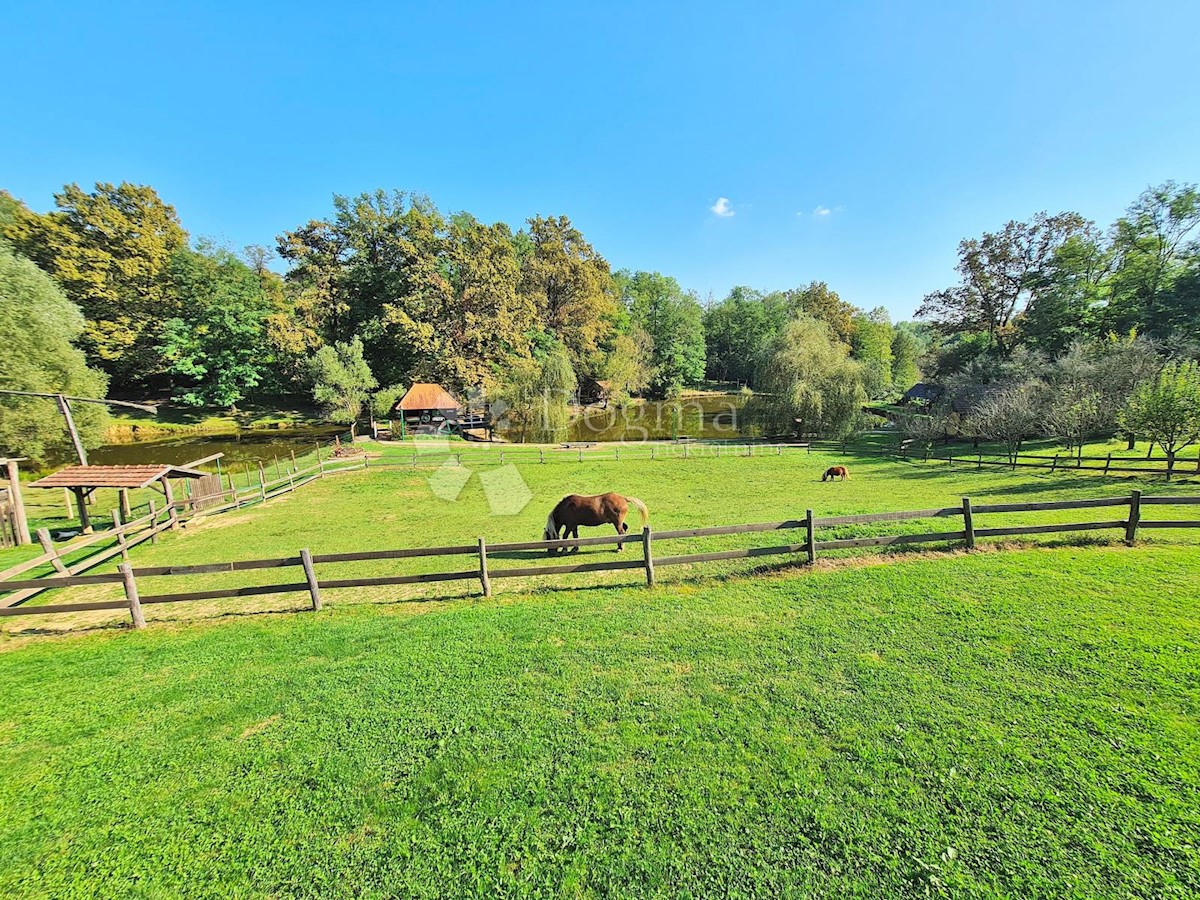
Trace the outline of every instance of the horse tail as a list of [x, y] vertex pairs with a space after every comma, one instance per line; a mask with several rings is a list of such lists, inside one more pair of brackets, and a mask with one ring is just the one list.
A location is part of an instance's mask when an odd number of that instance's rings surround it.
[[648, 508], [642, 500], [634, 497], [624, 497], [628, 504], [633, 506], [638, 510], [641, 517], [641, 522], [644, 527], [648, 520], [649, 515]]

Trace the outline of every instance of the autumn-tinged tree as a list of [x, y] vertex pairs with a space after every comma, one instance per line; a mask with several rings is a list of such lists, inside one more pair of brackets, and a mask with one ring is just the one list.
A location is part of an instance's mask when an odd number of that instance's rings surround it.
[[[104, 398], [108, 379], [100, 372], [87, 367], [84, 354], [72, 343], [83, 334], [84, 320], [79, 310], [46, 273], [29, 260], [14, 253], [0, 242], [0, 363], [0, 388]], [[0, 446], [10, 454], [30, 456], [42, 463], [55, 454], [67, 454], [71, 446], [61, 415], [53, 400], [0, 395]], [[100, 445], [107, 416], [104, 407], [94, 404], [76, 404], [72, 412], [86, 448]]]
[[854, 329], [854, 317], [861, 312], [858, 308], [844, 300], [824, 282], [813, 281], [807, 287], [783, 292], [783, 298], [791, 316], [802, 313], [826, 324], [832, 337], [843, 343], [850, 344]]
[[602, 342], [611, 331], [618, 312], [618, 303], [609, 266], [565, 216], [539, 217], [529, 219], [521, 254], [521, 292], [533, 300], [540, 322], [563, 343], [576, 371], [591, 375], [602, 357], [597, 352]]
[[163, 373], [164, 363], [158, 351], [161, 323], [179, 312], [179, 300], [172, 292], [168, 269], [173, 254], [186, 246], [187, 238], [173, 207], [163, 202], [153, 188], [139, 185], [98, 183], [91, 193], [72, 183], [55, 196], [56, 210], [40, 215], [18, 205], [3, 233], [16, 249], [50, 273], [87, 319], [83, 344], [90, 358], [112, 376], [114, 387], [124, 390], [144, 385]]

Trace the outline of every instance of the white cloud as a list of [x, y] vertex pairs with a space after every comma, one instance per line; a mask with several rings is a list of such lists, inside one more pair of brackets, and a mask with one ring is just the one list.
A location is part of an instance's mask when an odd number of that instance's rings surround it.
[[725, 197], [719, 197], [714, 205], [710, 207], [710, 211], [718, 217], [731, 217], [735, 215], [734, 211], [731, 207], [729, 199]]
[[832, 211], [830, 208], [819, 205], [813, 210], [813, 215], [819, 217], [825, 217], [830, 215]]

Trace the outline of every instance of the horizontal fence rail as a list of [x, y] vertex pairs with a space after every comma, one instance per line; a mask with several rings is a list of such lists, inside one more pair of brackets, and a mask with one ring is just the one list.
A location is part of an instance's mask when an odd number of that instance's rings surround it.
[[[122, 583], [126, 599], [30, 606], [10, 605], [0, 607], [0, 616], [11, 616], [128, 609], [135, 628], [144, 626], [143, 605], [307, 592], [314, 610], [322, 609], [322, 590], [479, 580], [483, 596], [491, 596], [492, 579], [552, 576], [595, 572], [644, 570], [647, 585], [654, 585], [656, 567], [803, 554], [805, 563], [812, 564], [820, 552], [871, 547], [963, 542], [971, 550], [979, 538], [1118, 530], [1131, 545], [1139, 528], [1200, 528], [1200, 519], [1141, 519], [1142, 506], [1200, 506], [1200, 497], [1173, 496], [1143, 497], [1136, 489], [1127, 496], [1091, 499], [979, 504], [964, 496], [961, 505], [919, 510], [818, 517], [809, 509], [804, 517], [772, 522], [653, 531], [596, 537], [487, 544], [482, 537], [472, 544], [320, 554], [305, 549], [295, 556], [176, 566], [133, 566], [123, 561], [116, 574], [78, 575], [69, 571], [47, 578], [0, 581], [0, 590], [22, 598], [22, 591]], [[301, 567], [304, 581], [140, 595], [137, 578], [191, 576]], [[443, 557], [474, 556], [478, 564], [452, 571], [342, 578], [319, 578], [314, 566], [371, 561]], [[801, 530], [803, 539], [769, 546], [654, 556], [653, 544], [672, 540]], [[976, 527], [976, 516], [1004, 513], [1118, 508], [1128, 508], [1124, 518], [1099, 521], [982, 527]], [[507, 562], [509, 553], [535, 550], [552, 554], [574, 552], [580, 548], [626, 544], [641, 548], [640, 558], [514, 566], [493, 568], [491, 564]], [[940, 519], [961, 519], [961, 529], [902, 534], [818, 537], [817, 529]], [[170, 518], [158, 524], [152, 515], [141, 527], [170, 527]]]

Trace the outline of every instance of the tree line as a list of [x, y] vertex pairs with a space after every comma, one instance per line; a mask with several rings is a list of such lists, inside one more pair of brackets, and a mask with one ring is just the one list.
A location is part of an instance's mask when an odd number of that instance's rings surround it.
[[[520, 229], [438, 209], [429, 197], [398, 191], [334, 197], [330, 212], [279, 235], [273, 247], [251, 245], [238, 252], [187, 234], [175, 209], [148, 186], [99, 183], [91, 191], [67, 184], [43, 214], [0, 190], [0, 294], [7, 345], [0, 380], [8, 388], [174, 399], [179, 404], [231, 408], [254, 398], [307, 395], [338, 421], [353, 420], [370, 401], [384, 414], [407, 384], [427, 380], [504, 405], [515, 431], [527, 439], [553, 439], [565, 427], [570, 396], [585, 381], [602, 382], [615, 404], [635, 395], [669, 398], [705, 380], [748, 387], [756, 395], [747, 412], [763, 433], [844, 436], [864, 426], [863, 405], [890, 402], [923, 377], [947, 388], [946, 401], [963, 433], [984, 433], [982, 409], [1002, 395], [1037, 397], [1034, 433], [1093, 434], [1113, 427], [1138, 384], [1172, 360], [1192, 358], [1200, 313], [1200, 256], [1195, 235], [1200, 209], [1195, 187], [1170, 184], [1147, 190], [1107, 232], [1075, 213], [1043, 214], [960, 243], [957, 284], [923, 298], [916, 322], [892, 323], [885, 309], [861, 310], [820, 281], [782, 292], [736, 287], [720, 300], [701, 298], [661, 272], [614, 270], [566, 216], [533, 216]], [[0, 400], [0, 437], [9, 447], [40, 456], [56, 442], [53, 406]], [[84, 431], [94, 443], [103, 413], [85, 415]], [[1117, 368], [1126, 383], [1100, 385]], [[906, 428], [930, 427], [908, 416]]]

